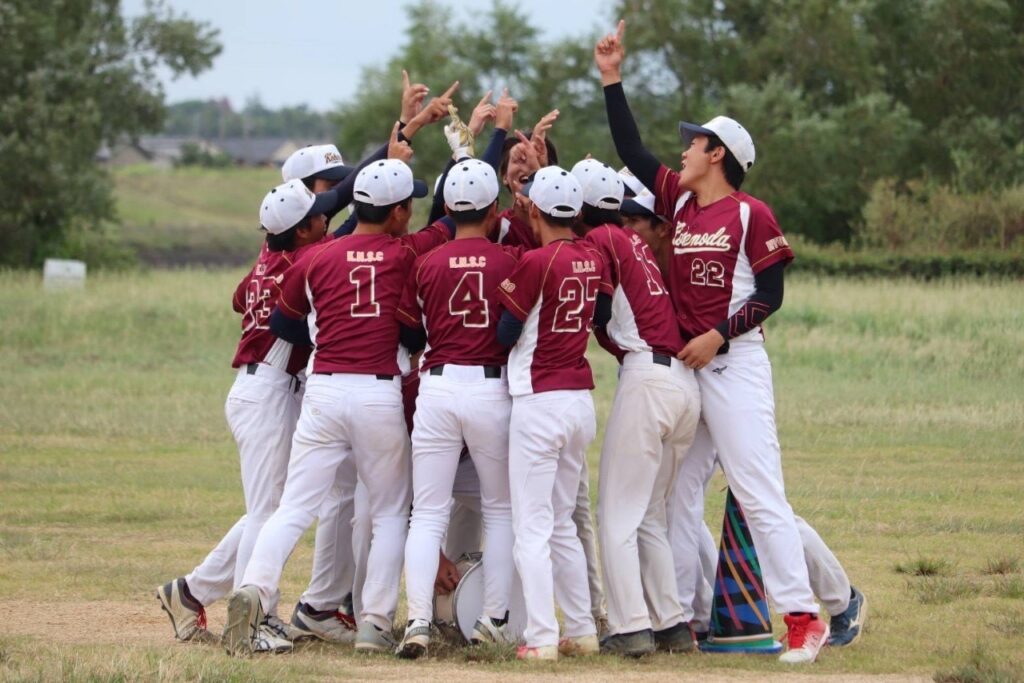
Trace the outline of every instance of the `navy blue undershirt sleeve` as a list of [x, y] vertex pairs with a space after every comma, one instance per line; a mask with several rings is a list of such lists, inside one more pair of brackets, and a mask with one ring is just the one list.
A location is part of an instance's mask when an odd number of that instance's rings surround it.
[[309, 346], [313, 345], [309, 335], [309, 329], [305, 318], [298, 320], [289, 317], [282, 313], [276, 306], [271, 315], [269, 322], [269, 326], [272, 333], [289, 343]]
[[427, 336], [424, 328], [415, 328], [400, 324], [399, 327], [399, 336], [400, 342], [412, 355], [425, 348]]
[[594, 326], [598, 328], [604, 328], [611, 319], [612, 313], [612, 297], [604, 292], [598, 292], [595, 306], [593, 322]]
[[661, 165], [657, 158], [645, 148], [630, 109], [621, 82], [604, 87], [606, 110], [610, 131], [617, 153], [629, 170], [653, 193], [656, 181], [657, 173]]
[[515, 317], [508, 309], [503, 311], [497, 327], [497, 338], [500, 344], [506, 347], [510, 347], [515, 345], [521, 335], [524, 325], [524, 323]]
[[358, 222], [356, 215], [353, 212], [333, 233], [334, 238], [339, 238], [351, 234], [357, 226]]
[[727, 340], [734, 338], [762, 324], [764, 320], [780, 308], [783, 300], [784, 280], [783, 274], [786, 262], [778, 262], [768, 267], [754, 277], [755, 291], [732, 316], [715, 326], [716, 330]]

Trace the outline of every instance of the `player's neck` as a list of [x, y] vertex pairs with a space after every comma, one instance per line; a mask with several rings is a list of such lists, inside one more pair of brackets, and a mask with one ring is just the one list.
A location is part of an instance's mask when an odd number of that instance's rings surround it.
[[556, 227], [544, 224], [541, 228], [540, 240], [543, 247], [553, 242], [561, 240], [567, 240], [571, 241], [575, 236], [571, 228], [565, 227]]
[[358, 222], [356, 227], [351, 234], [356, 235], [377, 235], [386, 234], [386, 224], [374, 224]]
[[487, 224], [481, 223], [479, 224], [466, 224], [457, 226], [454, 239], [467, 239], [486, 238], [488, 234]]
[[694, 193], [696, 199], [697, 205], [702, 207], [707, 206], [733, 194], [736, 190], [725, 180], [724, 176], [717, 173], [710, 173], [695, 183], [691, 189]]

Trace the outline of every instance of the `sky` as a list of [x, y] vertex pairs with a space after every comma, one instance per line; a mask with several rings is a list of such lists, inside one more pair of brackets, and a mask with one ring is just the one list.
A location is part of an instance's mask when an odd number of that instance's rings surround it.
[[[167, 71], [161, 74], [168, 104], [190, 99], [228, 98], [237, 109], [255, 94], [270, 108], [303, 104], [323, 112], [355, 94], [362, 66], [384, 63], [404, 40], [407, 0], [189, 0], [165, 0], [173, 10], [207, 22], [219, 29], [223, 50], [209, 70], [194, 78], [186, 76], [173, 81]], [[515, 0], [514, 4], [540, 28], [543, 40], [556, 40], [561, 36], [575, 36], [607, 23], [610, 31], [613, 27], [608, 18], [610, 0]], [[491, 8], [491, 0], [446, 0], [446, 4], [459, 8], [457, 15], [464, 19]], [[131, 18], [144, 10], [144, 0], [122, 0], [122, 12]], [[345, 58], [335, 56], [343, 49]]]

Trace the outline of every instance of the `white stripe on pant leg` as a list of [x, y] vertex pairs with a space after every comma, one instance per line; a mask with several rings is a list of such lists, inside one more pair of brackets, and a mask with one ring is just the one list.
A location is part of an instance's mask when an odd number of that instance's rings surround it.
[[538, 394], [513, 398], [510, 426], [509, 451], [509, 471], [514, 535], [514, 557], [522, 584], [527, 613], [525, 640], [528, 647], [554, 646], [558, 643], [558, 624], [555, 613], [552, 567], [549, 541], [554, 527], [552, 496], [558, 464], [558, 444], [560, 421], [552, 420], [548, 410], [555, 408], [551, 404], [538, 401]]
[[838, 560], [816, 531], [801, 516], [796, 516], [795, 521], [803, 546], [805, 559], [811, 588], [831, 616], [842, 614], [848, 608], [851, 595], [851, 586], [847, 574]]
[[[726, 359], [713, 362], [697, 374], [701, 391], [703, 415], [731, 489], [745, 515], [760, 561], [768, 594], [779, 613], [818, 612], [810, 586], [801, 544], [792, 509], [786, 499], [782, 479], [781, 454], [776, 431], [770, 364], [761, 344], [733, 344]], [[714, 373], [713, 368], [726, 366], [724, 372]]]
[[455, 411], [455, 396], [444, 387], [443, 377], [432, 377], [432, 382], [422, 380], [416, 406], [416, 417], [412, 440], [413, 510], [405, 546], [406, 589], [408, 605], [408, 618], [433, 621], [432, 598], [439, 560], [439, 552], [449, 519], [453, 487], [463, 442], [460, 424]]

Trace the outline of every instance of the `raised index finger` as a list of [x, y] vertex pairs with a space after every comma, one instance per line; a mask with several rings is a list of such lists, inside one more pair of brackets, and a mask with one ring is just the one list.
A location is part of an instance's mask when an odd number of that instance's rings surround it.
[[390, 138], [390, 142], [397, 142], [400, 123], [399, 121], [396, 121], [393, 127]]
[[403, 90], [408, 90], [410, 86], [410, 81], [408, 73], [404, 68], [402, 71], [402, 82]]
[[459, 81], [457, 80], [440, 96], [443, 98], [450, 98], [455, 91], [459, 86]]
[[620, 20], [617, 27], [616, 36], [616, 40], [621, 43], [624, 37], [625, 27], [625, 20]]
[[492, 95], [492, 90], [488, 90], [484, 96], [482, 97], [477, 106], [482, 106], [489, 103], [491, 99]]

